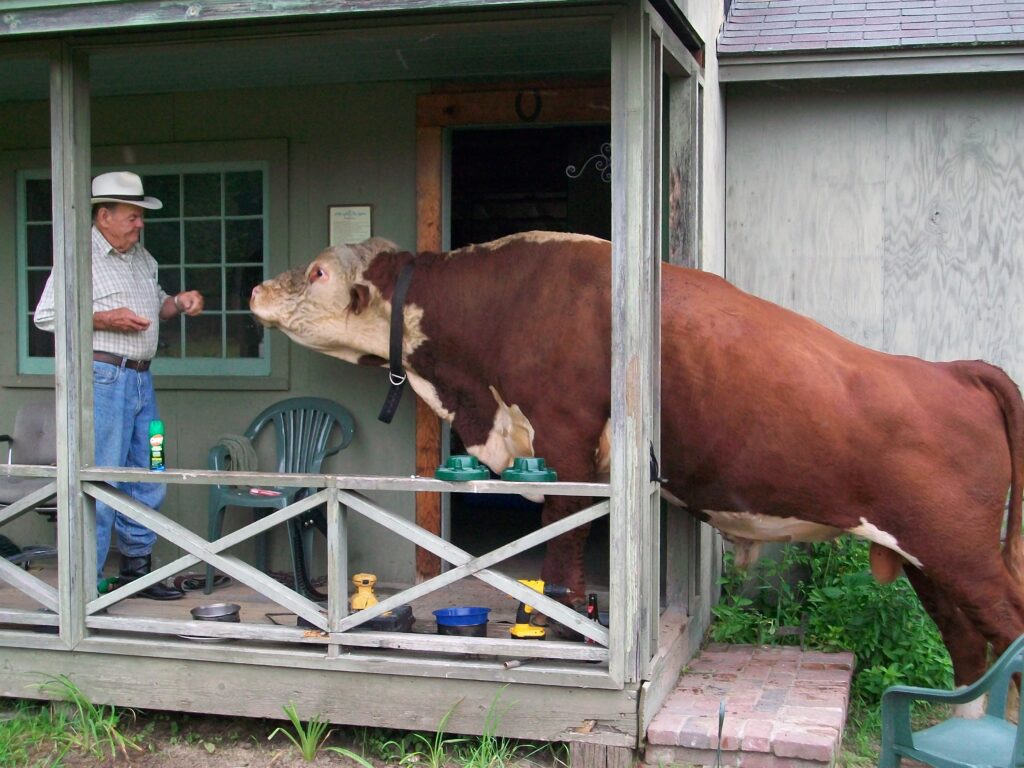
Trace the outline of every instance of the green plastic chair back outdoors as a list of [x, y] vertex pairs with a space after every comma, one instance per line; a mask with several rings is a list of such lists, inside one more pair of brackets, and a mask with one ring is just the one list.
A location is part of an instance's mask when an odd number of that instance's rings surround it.
[[[1024, 727], [1006, 720], [1006, 697], [1013, 675], [1024, 669], [1024, 635], [1009, 646], [992, 667], [975, 684], [953, 691], [948, 691], [907, 686], [894, 686], [887, 689], [882, 696], [882, 737], [879, 768], [899, 768], [903, 756], [940, 768], [1024, 768]], [[910, 710], [914, 700], [950, 704], [961, 704], [976, 700], [987, 692], [988, 698], [985, 714], [979, 720], [954, 717], [917, 732], [912, 732]]]
[[[243, 434], [253, 445], [265, 429], [272, 429], [276, 447], [276, 473], [319, 473], [325, 458], [335, 454], [349, 445], [354, 437], [354, 421], [349, 411], [338, 403], [324, 398], [298, 397], [283, 400], [268, 407], [256, 417]], [[209, 540], [213, 541], [221, 536], [225, 511], [229, 507], [251, 508], [256, 520], [293, 503], [307, 489], [286, 487], [263, 487], [281, 494], [276, 496], [252, 495], [249, 486], [212, 485], [209, 492]], [[219, 442], [210, 451], [208, 457], [209, 468], [215, 470], [228, 469], [228, 447]], [[263, 571], [267, 571], [266, 534], [256, 537], [256, 565]], [[205, 593], [209, 594], [212, 589], [214, 574], [212, 566], [207, 565]], [[293, 551], [293, 572], [298, 586], [297, 560]], [[336, 431], [338, 435], [333, 443], [328, 441]]]

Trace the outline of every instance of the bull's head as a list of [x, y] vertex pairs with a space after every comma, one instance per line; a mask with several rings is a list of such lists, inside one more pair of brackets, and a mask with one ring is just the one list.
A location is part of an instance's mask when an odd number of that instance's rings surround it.
[[384, 301], [378, 289], [363, 278], [366, 268], [378, 254], [399, 250], [395, 244], [382, 238], [372, 238], [357, 245], [337, 246], [324, 250], [307, 266], [290, 270], [253, 288], [249, 308], [263, 325], [278, 328], [296, 342], [324, 353], [354, 363], [364, 356], [386, 357], [390, 304]]

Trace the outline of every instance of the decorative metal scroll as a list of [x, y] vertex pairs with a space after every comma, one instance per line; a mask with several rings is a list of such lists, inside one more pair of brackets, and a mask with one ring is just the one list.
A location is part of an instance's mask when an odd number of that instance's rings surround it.
[[602, 181], [609, 184], [611, 180], [611, 158], [610, 160], [611, 146], [608, 142], [601, 144], [600, 151], [590, 157], [577, 169], [575, 165], [569, 165], [566, 169], [566, 175], [572, 179], [577, 179], [584, 173], [589, 165], [593, 162], [595, 171], [599, 173]]

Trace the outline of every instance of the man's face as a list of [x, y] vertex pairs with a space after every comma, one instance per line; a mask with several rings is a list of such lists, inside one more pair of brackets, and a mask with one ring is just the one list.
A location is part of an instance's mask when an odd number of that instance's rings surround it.
[[120, 252], [126, 252], [139, 241], [141, 231], [143, 227], [144, 211], [141, 207], [130, 204], [123, 204], [119, 203], [112, 208], [99, 208], [94, 222], [97, 228], [114, 249]]

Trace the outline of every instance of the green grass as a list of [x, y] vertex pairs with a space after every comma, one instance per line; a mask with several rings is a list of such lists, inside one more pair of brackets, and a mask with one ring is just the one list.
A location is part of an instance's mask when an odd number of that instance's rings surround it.
[[399, 766], [424, 765], [433, 768], [441, 768], [446, 764], [450, 748], [465, 742], [464, 738], [446, 738], [445, 733], [448, 722], [462, 699], [460, 698], [443, 716], [436, 732], [431, 735], [418, 732], [409, 732], [400, 740], [392, 740], [385, 742], [384, 747], [388, 754], [396, 756]]
[[318, 754], [331, 733], [330, 724], [318, 714], [312, 717], [305, 725], [299, 716], [294, 701], [282, 708], [295, 730], [291, 732], [282, 727], [278, 727], [268, 736], [268, 740], [273, 740], [276, 735], [280, 733], [289, 739], [299, 750], [304, 760], [309, 763], [315, 760]]
[[436, 732], [414, 732], [375, 728], [341, 727], [332, 729], [319, 713], [303, 721], [294, 702], [282, 708], [288, 722], [167, 712], [136, 712], [93, 705], [68, 678], [54, 678], [36, 687], [62, 699], [56, 703], [8, 699], [0, 709], [0, 768], [58, 768], [64, 765], [132, 765], [141, 750], [158, 755], [163, 749], [190, 749], [196, 765], [204, 764], [204, 758], [249, 741], [244, 760], [252, 765], [276, 765], [283, 756], [280, 748], [270, 749], [267, 742], [282, 735], [290, 742], [284, 750], [294, 750], [305, 760], [319, 764], [326, 760], [369, 768], [387, 765], [457, 768], [500, 768], [504, 766], [562, 768], [569, 764], [567, 745], [559, 744], [536, 745], [496, 736], [504, 709], [496, 696], [487, 714], [482, 736], [452, 736], [446, 729], [459, 701], [441, 719]]
[[35, 686], [44, 696], [54, 699], [53, 703], [14, 701], [0, 722], [0, 768], [53, 767], [61, 765], [68, 754], [94, 758], [98, 761], [116, 760], [119, 755], [126, 758], [142, 749], [135, 739], [126, 734], [124, 721], [134, 718], [132, 710], [119, 710], [114, 707], [93, 704], [70, 678], [62, 675], [49, 678]]

